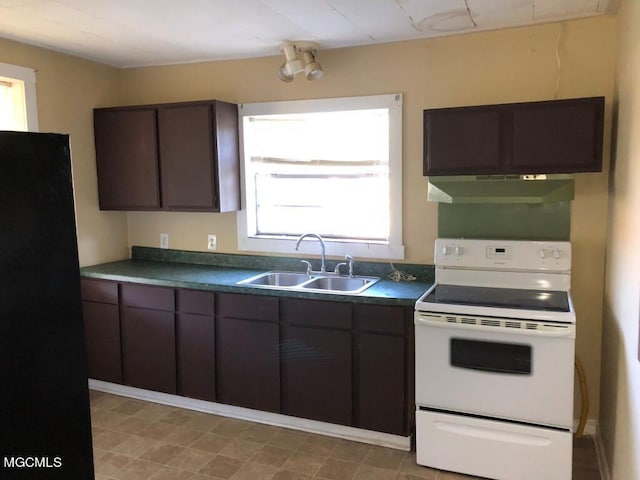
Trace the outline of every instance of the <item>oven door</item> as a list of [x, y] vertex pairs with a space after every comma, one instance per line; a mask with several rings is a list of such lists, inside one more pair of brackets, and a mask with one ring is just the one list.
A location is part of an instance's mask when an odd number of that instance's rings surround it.
[[418, 311], [415, 315], [416, 406], [448, 411], [570, 429], [573, 422], [573, 382], [575, 324], [555, 324], [507, 319], [458, 317]]

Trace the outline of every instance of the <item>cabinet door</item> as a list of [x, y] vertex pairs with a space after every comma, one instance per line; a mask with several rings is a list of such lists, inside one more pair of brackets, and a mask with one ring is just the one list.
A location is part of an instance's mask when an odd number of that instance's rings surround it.
[[406, 434], [405, 429], [406, 407], [405, 384], [405, 337], [368, 333], [358, 333], [357, 338], [357, 359], [356, 363], [357, 369], [356, 389], [358, 393], [356, 420], [356, 426], [366, 429], [402, 435]]
[[83, 310], [85, 341], [87, 356], [89, 378], [116, 383], [122, 383], [121, 340], [120, 317], [118, 303], [118, 283], [96, 279], [81, 278], [81, 291], [83, 303]]
[[604, 97], [518, 104], [510, 112], [512, 116], [512, 141], [509, 171], [522, 173], [566, 173], [592, 171], [602, 171], [602, 141], [604, 106]]
[[352, 425], [352, 392], [351, 335], [350, 331], [332, 330], [308, 327], [284, 326], [281, 346], [283, 413], [293, 416], [312, 419], [345, 425]]
[[156, 108], [140, 108], [136, 109], [94, 109], [94, 128], [100, 209], [105, 210], [147, 210], [160, 208], [158, 164], [156, 121]]
[[83, 312], [89, 377], [94, 379], [117, 383], [122, 383], [121, 342], [119, 309], [117, 305], [83, 301]]
[[178, 393], [184, 396], [212, 401], [216, 401], [215, 382], [215, 351], [214, 318], [209, 316], [181, 313], [176, 314], [177, 368]]
[[215, 352], [214, 309], [214, 294], [210, 292], [187, 290], [177, 290], [176, 336], [177, 374], [178, 393], [184, 396], [212, 401], [216, 401], [215, 382]]
[[409, 307], [378, 305], [356, 304], [354, 308], [355, 348], [354, 356], [355, 380], [355, 425], [361, 428], [402, 435], [408, 435], [408, 414], [414, 410], [413, 399], [412, 369], [411, 348], [413, 341], [410, 333], [413, 319], [413, 309]]
[[466, 107], [428, 110], [424, 110], [424, 175], [449, 175], [494, 173], [500, 169], [502, 162], [502, 140], [501, 111], [494, 107]]
[[283, 328], [281, 350], [283, 413], [295, 416], [345, 425], [352, 425], [352, 369], [351, 346], [352, 304], [345, 302], [283, 298], [281, 302]]
[[240, 210], [240, 171], [239, 148], [238, 109], [237, 105], [219, 101], [214, 101], [214, 110], [216, 141], [217, 154], [216, 173], [219, 212]]
[[236, 318], [218, 317], [216, 325], [217, 381], [218, 401], [228, 404], [261, 410], [276, 412], [280, 412], [280, 389], [279, 346], [279, 327], [277, 323]]
[[125, 384], [140, 388], [175, 394], [176, 389], [175, 321], [173, 312], [122, 306], [122, 321], [123, 379]]
[[275, 412], [280, 412], [279, 324], [279, 298], [256, 295], [222, 293], [216, 295], [216, 358], [217, 368], [216, 375], [218, 402]]
[[164, 208], [176, 210], [204, 210], [215, 211], [219, 210], [217, 199], [214, 164], [215, 151], [211, 104], [169, 105], [160, 107], [158, 114], [159, 141], [162, 178], [162, 198]]

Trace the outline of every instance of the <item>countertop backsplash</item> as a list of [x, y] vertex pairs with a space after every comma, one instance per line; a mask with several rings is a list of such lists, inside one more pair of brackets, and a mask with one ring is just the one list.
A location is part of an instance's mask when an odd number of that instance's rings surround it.
[[[246, 268], [264, 270], [304, 271], [303, 259], [310, 261], [314, 270], [320, 270], [320, 260], [316, 258], [268, 256], [201, 252], [154, 248], [152, 247], [132, 246], [131, 253], [131, 260], [139, 260], [204, 265], [234, 268]], [[419, 282], [434, 283], [434, 266], [425, 264], [394, 263], [384, 262], [374, 262], [360, 261], [355, 257], [354, 270], [355, 275], [369, 275], [387, 279], [394, 273], [394, 268]], [[333, 271], [336, 264], [345, 261], [341, 259], [327, 259], [327, 271]]]

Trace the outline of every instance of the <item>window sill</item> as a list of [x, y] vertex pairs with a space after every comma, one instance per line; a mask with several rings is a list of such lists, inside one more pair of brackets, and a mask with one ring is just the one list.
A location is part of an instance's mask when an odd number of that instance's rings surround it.
[[[347, 254], [360, 258], [387, 259], [399, 260], [404, 259], [404, 246], [385, 243], [366, 243], [339, 241], [324, 239], [327, 256], [337, 256], [342, 257]], [[288, 239], [247, 237], [239, 232], [238, 241], [238, 250], [245, 251], [268, 253], [280, 253], [293, 254], [295, 250], [297, 239]], [[300, 244], [298, 252], [306, 254], [320, 255], [320, 247], [316, 239], [306, 239]]]

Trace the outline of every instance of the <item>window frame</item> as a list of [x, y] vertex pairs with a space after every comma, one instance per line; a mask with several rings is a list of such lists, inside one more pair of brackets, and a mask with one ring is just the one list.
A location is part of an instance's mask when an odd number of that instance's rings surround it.
[[0, 79], [5, 80], [10, 82], [15, 81], [19, 81], [23, 83], [27, 126], [27, 131], [34, 132], [39, 132], [36, 90], [36, 71], [30, 68], [4, 63], [0, 63]]
[[[346, 254], [368, 258], [404, 259], [404, 247], [402, 237], [402, 115], [403, 95], [393, 94], [301, 100], [242, 104], [238, 105], [240, 137], [241, 209], [237, 214], [237, 242], [239, 251], [248, 251], [270, 253], [294, 253], [297, 239], [250, 236], [248, 225], [249, 220], [255, 222], [254, 212], [248, 210], [247, 181], [245, 173], [244, 131], [244, 117], [255, 115], [286, 114], [374, 109], [389, 109], [389, 173], [390, 229], [388, 242], [345, 241], [328, 238], [325, 242], [327, 255], [342, 256]], [[319, 253], [319, 247], [311, 241], [300, 244], [300, 252], [315, 254]]]

